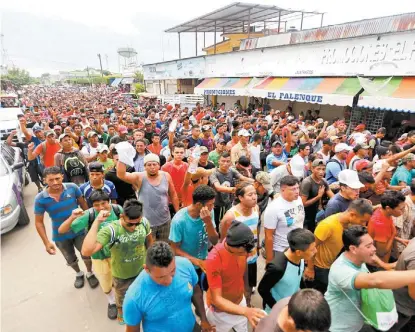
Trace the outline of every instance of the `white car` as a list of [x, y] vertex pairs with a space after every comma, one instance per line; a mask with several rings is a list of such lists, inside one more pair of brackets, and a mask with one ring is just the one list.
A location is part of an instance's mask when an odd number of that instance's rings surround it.
[[[18, 130], [20, 133], [20, 128], [18, 119], [18, 115], [23, 115], [23, 111], [19, 108], [0, 108], [0, 141], [5, 141], [10, 134], [10, 132], [14, 130]], [[21, 142], [21, 134], [20, 134], [16, 136]]]
[[27, 225], [30, 221], [30, 219], [24, 204], [23, 197], [23, 187], [29, 183], [24, 165], [24, 160], [21, 155], [20, 149], [11, 147], [5, 144], [0, 143], [0, 186], [1, 190], [0, 197], [0, 234], [8, 232], [14, 228], [17, 224], [22, 225]]

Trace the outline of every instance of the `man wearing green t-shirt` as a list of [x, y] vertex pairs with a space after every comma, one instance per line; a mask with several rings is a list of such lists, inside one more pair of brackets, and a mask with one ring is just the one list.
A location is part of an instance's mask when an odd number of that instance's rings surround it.
[[[89, 230], [92, 225], [92, 223], [99, 215], [101, 211], [109, 213], [106, 219], [100, 223], [99, 228], [100, 229], [114, 221], [118, 220], [123, 211], [120, 205], [110, 204], [110, 197], [104, 190], [94, 190], [90, 197], [93, 207], [85, 211], [78, 209], [74, 210], [71, 215], [58, 229], [59, 233], [65, 233], [71, 230], [77, 233], [85, 229]], [[112, 280], [110, 251], [108, 247], [103, 247], [103, 248], [91, 256], [93, 269], [99, 281], [101, 287], [107, 297], [109, 303], [107, 314], [108, 318], [113, 319], [117, 319], [117, 309], [115, 303], [115, 296], [112, 287]]]
[[146, 249], [151, 246], [153, 242], [149, 220], [143, 217], [143, 204], [135, 199], [131, 199], [124, 203], [123, 210], [119, 220], [111, 223], [102, 227], [99, 225], [108, 218], [109, 213], [101, 211], [93, 223], [84, 241], [82, 249], [82, 253], [90, 253], [91, 255], [99, 251], [104, 247], [109, 245], [111, 253], [111, 264], [112, 276], [115, 293], [115, 298], [118, 311], [118, 320], [120, 324], [124, 324], [122, 309], [125, 294], [128, 288], [139, 274], [142, 270], [146, 255]]
[[226, 144], [225, 140], [220, 138], [216, 143], [216, 149], [210, 152], [209, 155], [208, 160], [213, 162], [216, 168], [220, 167], [218, 161], [220, 156], [225, 150]]
[[101, 145], [98, 149], [98, 157], [97, 161], [101, 163], [103, 165], [104, 173], [105, 175], [110, 169], [114, 168], [115, 164], [113, 160], [114, 159], [108, 158], [108, 155], [109, 149], [107, 146], [103, 145]]

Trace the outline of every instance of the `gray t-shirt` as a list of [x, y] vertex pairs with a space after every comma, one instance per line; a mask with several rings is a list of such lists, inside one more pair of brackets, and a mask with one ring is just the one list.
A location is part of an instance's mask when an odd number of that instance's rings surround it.
[[325, 294], [325, 298], [329, 305], [331, 313], [332, 321], [330, 328], [330, 332], [356, 332], [360, 331], [364, 324], [363, 318], [356, 308], [356, 307], [361, 308], [361, 299], [360, 290], [354, 287], [355, 278], [360, 273], [370, 273], [364, 263], [360, 267], [355, 265], [345, 257], [345, 253], [342, 253], [331, 266], [329, 274], [329, 280], [327, 292]]
[[305, 216], [303, 203], [300, 197], [296, 200], [291, 202], [287, 201], [281, 196], [270, 202], [267, 207], [264, 214], [264, 227], [268, 229], [274, 229], [273, 244], [273, 250], [282, 252], [289, 246], [288, 244], [287, 235], [292, 229], [303, 228], [304, 220]]
[[[407, 316], [411, 316], [415, 315], [415, 301], [409, 296], [408, 291], [408, 286], [399, 289], [393, 290], [394, 294], [397, 311]], [[396, 271], [400, 271], [415, 270], [415, 238], [410, 241], [408, 245], [403, 251], [400, 256], [396, 266]]]
[[285, 165], [281, 165], [271, 171], [270, 175], [271, 179], [271, 184], [275, 193], [280, 193], [280, 183], [281, 179], [285, 176], [290, 175], [290, 174], [287, 169], [287, 166]]
[[272, 309], [269, 315], [266, 317], [260, 320], [255, 330], [255, 332], [284, 332], [280, 327], [278, 324], [278, 318], [281, 312], [288, 304], [291, 297], [287, 297], [283, 299], [282, 299], [275, 304]]
[[[218, 181], [221, 186], [230, 187], [234, 187], [236, 181], [241, 177], [240, 173], [235, 170], [236, 169], [231, 168], [227, 173], [222, 173], [217, 169], [210, 175], [209, 180], [213, 187]], [[222, 207], [231, 205], [232, 201], [233, 195], [228, 193], [217, 192], [215, 200], [215, 206]]]

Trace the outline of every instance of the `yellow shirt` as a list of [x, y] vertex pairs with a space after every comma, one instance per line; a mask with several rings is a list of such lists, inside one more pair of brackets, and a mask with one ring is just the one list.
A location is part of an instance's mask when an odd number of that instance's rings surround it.
[[343, 227], [339, 220], [339, 214], [334, 214], [325, 219], [318, 224], [315, 230], [315, 237], [322, 242], [317, 248], [317, 253], [316, 253], [314, 262], [315, 266], [326, 269], [329, 269], [333, 263], [343, 247], [342, 237], [343, 231]]

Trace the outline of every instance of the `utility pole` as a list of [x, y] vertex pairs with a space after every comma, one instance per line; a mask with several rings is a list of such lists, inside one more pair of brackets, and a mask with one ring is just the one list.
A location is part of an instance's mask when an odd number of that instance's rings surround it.
[[92, 83], [90, 77], [89, 71], [89, 67], [87, 65], [87, 69], [88, 79], [90, 83], [90, 84], [92, 88]]
[[104, 76], [103, 73], [102, 62], [101, 58], [101, 54], [97, 54], [97, 55], [99, 59], [101, 72], [101, 73], [102, 78]]

